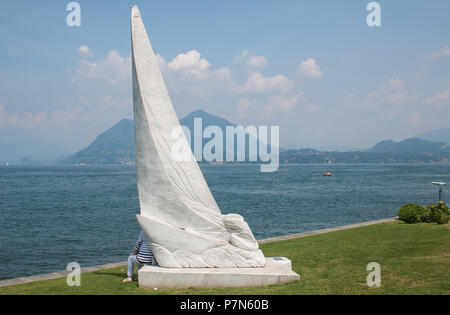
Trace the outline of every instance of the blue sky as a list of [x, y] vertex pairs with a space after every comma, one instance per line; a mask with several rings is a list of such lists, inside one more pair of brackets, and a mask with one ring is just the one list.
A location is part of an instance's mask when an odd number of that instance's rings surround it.
[[198, 107], [242, 125], [279, 125], [282, 145], [369, 147], [384, 139], [401, 140], [433, 129], [449, 127], [450, 112], [450, 1], [381, 1], [381, 27], [369, 27], [366, 22], [368, 1], [102, 1], [98, 0], [78, 1], [81, 7], [81, 27], [69, 27], [66, 23], [68, 1], [17, 1], [3, 0], [0, 4], [0, 128], [0, 160], [18, 153], [45, 157], [40, 146], [48, 155], [78, 150], [120, 119], [132, 117], [129, 12], [130, 4], [138, 4], [155, 52], [159, 55], [161, 68], [177, 113], [182, 117]]

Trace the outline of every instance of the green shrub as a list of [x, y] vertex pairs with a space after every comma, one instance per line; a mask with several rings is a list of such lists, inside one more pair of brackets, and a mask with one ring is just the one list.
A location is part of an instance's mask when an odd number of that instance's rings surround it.
[[432, 204], [430, 204], [426, 206], [421, 207], [423, 208], [423, 213], [420, 221], [424, 223], [429, 223], [433, 222], [432, 220], [431, 209], [434, 205]]
[[402, 206], [398, 212], [398, 218], [406, 223], [416, 223], [423, 222], [428, 223], [447, 224], [449, 221], [450, 213], [449, 209], [444, 202], [440, 202], [436, 204], [429, 204], [426, 206], [420, 206], [416, 204], [407, 204]]
[[450, 212], [449, 214], [449, 209], [445, 204], [444, 202], [440, 202], [436, 204], [431, 204], [427, 206], [427, 214], [428, 212], [430, 218], [430, 222], [434, 222], [438, 224], [445, 224], [449, 222], [449, 218]]
[[406, 223], [416, 223], [421, 222], [422, 218], [426, 211], [424, 207], [422, 207], [416, 204], [405, 204], [399, 209], [398, 214], [399, 219], [405, 222]]
[[441, 201], [438, 204], [439, 208], [447, 215], [450, 215], [450, 210], [448, 206], [446, 206], [445, 202]]

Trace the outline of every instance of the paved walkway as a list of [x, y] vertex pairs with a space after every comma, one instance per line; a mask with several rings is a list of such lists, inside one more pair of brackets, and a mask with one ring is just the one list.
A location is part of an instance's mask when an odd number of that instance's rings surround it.
[[[0, 281], [0, 287], [12, 285], [22, 284], [36, 281], [47, 280], [65, 277], [72, 271], [70, 270], [65, 270], [51, 273], [35, 275], [26, 277], [15, 278], [11, 279], [3, 280]], [[123, 261], [125, 262], [120, 262], [102, 265], [93, 266], [89, 267], [81, 268], [81, 273], [91, 272], [98, 270], [111, 268], [123, 266], [127, 265], [127, 261]]]
[[[371, 225], [382, 223], [391, 222], [398, 220], [397, 218], [387, 218], [389, 219], [384, 219], [348, 225], [301, 233], [272, 238], [265, 239], [258, 241], [261, 244], [291, 239], [304, 237], [314, 235], [323, 234], [331, 232]], [[4, 280], [0, 280], [0, 287], [28, 283], [36, 281], [47, 280], [65, 277], [70, 271], [64, 270], [56, 272], [25, 277], [16, 278]], [[120, 262], [89, 267], [81, 268], [81, 273], [91, 272], [103, 269], [125, 266], [127, 265], [127, 261], [122, 261], [124, 262]]]

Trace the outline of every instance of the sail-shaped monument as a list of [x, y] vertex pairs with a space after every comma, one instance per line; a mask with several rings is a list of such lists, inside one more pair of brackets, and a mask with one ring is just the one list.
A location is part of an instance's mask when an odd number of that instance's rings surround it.
[[[134, 123], [137, 182], [141, 215], [137, 215], [138, 222], [150, 241], [158, 266], [146, 266], [139, 271], [139, 285], [153, 287], [158, 279], [167, 282], [167, 274], [162, 278], [158, 277], [163, 273], [179, 271], [192, 274], [200, 270], [215, 270], [215, 279], [219, 279], [217, 272], [226, 269], [228, 274], [237, 269], [267, 273], [267, 268], [273, 268], [274, 264], [288, 268], [291, 273], [290, 281], [298, 279], [298, 275], [290, 271], [290, 260], [281, 258], [277, 260], [265, 258], [244, 218], [237, 214], [223, 215], [215, 201], [199, 167], [189, 148], [182, 160], [174, 156], [174, 148], [181, 145], [186, 149], [190, 146], [182, 133], [179, 137], [174, 136], [181, 130], [178, 119], [172, 104], [139, 11], [136, 6], [131, 6], [132, 70]], [[191, 280], [189, 286], [195, 286]]]

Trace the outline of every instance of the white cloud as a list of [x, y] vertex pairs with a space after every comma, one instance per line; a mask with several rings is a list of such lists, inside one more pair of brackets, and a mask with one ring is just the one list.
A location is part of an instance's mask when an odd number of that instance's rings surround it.
[[263, 109], [266, 113], [270, 112], [271, 113], [275, 111], [287, 112], [293, 109], [296, 105], [299, 100], [304, 97], [303, 93], [298, 93], [294, 95], [272, 95], [268, 97], [268, 105]]
[[35, 113], [26, 112], [20, 115], [10, 114], [6, 111], [4, 106], [0, 103], [0, 128], [13, 127], [17, 127], [27, 129], [34, 129], [38, 132], [50, 129], [56, 126], [59, 128], [70, 129], [70, 123], [77, 120], [86, 120], [87, 118], [86, 114], [82, 112], [81, 108], [77, 108], [67, 112], [59, 109], [55, 109], [50, 113], [41, 112]]
[[358, 98], [358, 96], [354, 93], [348, 93], [345, 98], [346, 103], [351, 104], [357, 104]]
[[426, 99], [426, 103], [432, 105], [433, 105], [437, 108], [450, 107], [450, 90], [446, 90], [446, 91], [439, 92], [430, 97]]
[[397, 90], [397, 89], [401, 89], [404, 85], [404, 82], [401, 80], [397, 78], [395, 79], [391, 78], [388, 83], [390, 87]]
[[[402, 126], [406, 137], [408, 132], [419, 133], [412, 128], [422, 127], [431, 119], [437, 119], [430, 117], [435, 117], [439, 115], [438, 111], [430, 110], [430, 106], [424, 106], [425, 100], [423, 100], [417, 95], [409, 91], [405, 82], [398, 78], [390, 78], [386, 83], [381, 85], [373, 91], [361, 97], [353, 93], [347, 94], [345, 100], [347, 105], [339, 108], [342, 113], [348, 113], [355, 118], [358, 114], [366, 122], [365, 124], [370, 125], [375, 128], [384, 125], [382, 132], [387, 132], [393, 126]], [[436, 97], [430, 97], [426, 102], [430, 104], [443, 97], [441, 95], [435, 95]]]
[[229, 68], [220, 68], [211, 72], [214, 78], [227, 80], [231, 80], [231, 72]]
[[[177, 55], [172, 61], [165, 63], [164, 58], [160, 57], [159, 63], [163, 65], [165, 79], [175, 104], [186, 103], [209, 104], [218, 106], [228, 103], [235, 103], [239, 117], [244, 118], [254, 115], [261, 117], [265, 112], [286, 112], [292, 110], [303, 95], [297, 94], [291, 96], [289, 92], [293, 89], [295, 84], [285, 76], [280, 74], [272, 76], [267, 76], [255, 70], [265, 67], [268, 62], [263, 56], [250, 55], [246, 49], [232, 61], [234, 65], [240, 63], [240, 67], [227, 67], [216, 69], [205, 59], [201, 57], [201, 53], [195, 50]], [[243, 83], [237, 83], [244, 78]], [[235, 99], [238, 94], [241, 98]]]
[[14, 125], [18, 119], [17, 116], [13, 115], [9, 115], [5, 110], [4, 106], [1, 103], [0, 105], [0, 128], [6, 127], [12, 125]]
[[234, 65], [239, 64], [244, 67], [244, 68], [249, 70], [260, 69], [266, 67], [268, 62], [266, 58], [262, 56], [257, 56], [249, 53], [247, 49], [246, 49], [239, 55], [234, 57], [233, 64]]
[[200, 53], [196, 50], [192, 50], [185, 53], [181, 53], [176, 56], [172, 61], [168, 63], [168, 69], [180, 73], [184, 76], [193, 78], [199, 80], [205, 80], [209, 75], [209, 69], [211, 65], [206, 59], [202, 58]]
[[249, 98], [245, 98], [238, 100], [237, 104], [238, 112], [239, 116], [243, 118], [247, 117], [248, 113], [249, 110], [252, 105], [252, 103]]
[[244, 85], [237, 88], [237, 91], [241, 93], [259, 93], [282, 92], [286, 92], [290, 90], [293, 86], [293, 82], [282, 75], [278, 75], [271, 77], [266, 77], [260, 73], [256, 72], [251, 74]]
[[315, 104], [309, 104], [305, 106], [305, 109], [306, 111], [311, 113], [314, 112], [322, 111], [323, 109], [317, 105]]
[[237, 105], [237, 112], [241, 118], [246, 118], [250, 117], [253, 121], [257, 118], [264, 119], [269, 119], [273, 118], [274, 113], [284, 113], [293, 112], [296, 108], [298, 104], [305, 102], [306, 99], [303, 92], [299, 92], [295, 93], [290, 93], [274, 94], [263, 96], [246, 97], [238, 100]]
[[131, 108], [131, 104], [133, 104], [133, 101], [132, 96], [127, 96], [115, 95], [107, 94], [101, 97], [101, 102], [106, 105], [110, 110], [112, 107], [119, 108]]
[[101, 59], [96, 62], [92, 62], [82, 58], [79, 62], [80, 66], [76, 73], [76, 75], [73, 79], [73, 81], [79, 81], [89, 79], [97, 79], [108, 83], [114, 85], [120, 82], [129, 81], [131, 78], [131, 57], [124, 58], [116, 51], [110, 51], [105, 59]]
[[165, 68], [167, 66], [167, 62], [166, 61], [161, 55], [157, 54], [155, 54], [155, 57], [158, 64], [161, 70]]
[[378, 107], [388, 105], [411, 105], [418, 101], [418, 96], [410, 93], [405, 87], [403, 81], [397, 78], [392, 80], [392, 78], [388, 80], [388, 84], [380, 86], [377, 91], [370, 92], [367, 96], [367, 100], [369, 105], [373, 107]]
[[83, 45], [78, 48], [78, 53], [82, 56], [86, 56], [88, 57], [93, 55], [91, 51], [90, 50], [87, 45]]
[[267, 63], [267, 59], [262, 56], [258, 56], [250, 55], [246, 63], [246, 67], [252, 69], [257, 69], [266, 67]]
[[422, 117], [421, 113], [420, 113], [416, 110], [409, 113], [408, 118], [407, 118], [410, 124], [415, 125], [419, 125], [422, 121]]
[[[225, 67], [216, 68], [196, 50], [190, 50], [179, 54], [171, 60], [167, 60], [159, 54], [155, 54], [156, 59], [162, 71], [168, 88], [177, 111], [188, 112], [200, 105], [205, 104], [215, 113], [225, 115], [226, 109], [222, 112], [220, 108], [228, 104], [237, 104], [237, 111], [240, 118], [259, 117], [268, 118], [267, 114], [278, 112], [285, 113], [293, 110], [298, 102], [304, 99], [303, 93], [290, 93], [295, 86], [294, 82], [282, 74], [267, 76], [256, 70], [267, 66], [267, 60], [262, 56], [255, 56], [250, 54], [245, 50], [235, 58], [234, 62], [241, 62], [240, 67], [236, 68]], [[68, 74], [73, 76], [73, 82], [78, 89], [76, 93], [77, 102], [89, 113], [93, 120], [99, 112], [108, 110], [111, 117], [129, 116], [123, 113], [131, 112], [132, 102], [130, 85], [131, 77], [131, 57], [122, 57], [117, 51], [110, 51], [106, 57], [93, 60], [88, 60], [82, 55], [79, 62], [79, 68]]]
[[233, 64], [235, 64], [239, 63], [243, 61], [247, 58], [248, 54], [248, 50], [246, 49], [239, 55], [234, 57]]
[[105, 127], [112, 123], [116, 122], [123, 118], [128, 118], [132, 116], [131, 62], [131, 56], [126, 57], [121, 56], [119, 52], [113, 50], [108, 52], [106, 56], [92, 60], [81, 57], [78, 68], [73, 71], [72, 80], [73, 87], [70, 95], [65, 102], [66, 106], [76, 107], [80, 106], [91, 118], [90, 123], [94, 125], [98, 128]]
[[304, 76], [315, 79], [318, 78], [322, 77], [323, 73], [320, 67], [316, 64], [316, 60], [311, 58], [310, 58], [301, 63], [297, 71], [298, 76], [299, 75]]
[[442, 57], [450, 57], [450, 49], [448, 45], [445, 45], [445, 46], [436, 52], [429, 55], [429, 58], [432, 59], [438, 59]]

